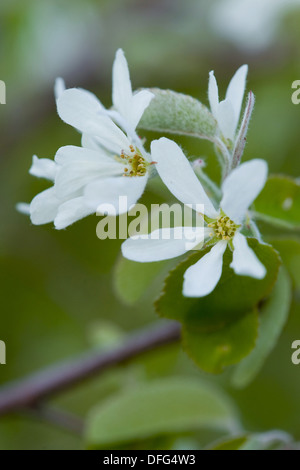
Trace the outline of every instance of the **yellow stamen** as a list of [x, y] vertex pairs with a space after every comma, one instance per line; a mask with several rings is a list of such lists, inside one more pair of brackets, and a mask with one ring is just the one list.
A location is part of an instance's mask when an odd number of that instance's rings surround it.
[[221, 240], [227, 240], [227, 241], [233, 238], [235, 234], [238, 227], [228, 216], [224, 215], [220, 215], [219, 217], [212, 222], [208, 224], [208, 227], [212, 228], [216, 237]]

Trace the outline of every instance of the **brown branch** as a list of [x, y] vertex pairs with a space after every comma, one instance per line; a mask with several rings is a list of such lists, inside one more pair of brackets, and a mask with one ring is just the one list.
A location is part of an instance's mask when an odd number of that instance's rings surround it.
[[180, 325], [176, 323], [172, 322], [158, 328], [142, 331], [131, 337], [117, 348], [109, 351], [100, 353], [96, 352], [81, 356], [68, 362], [62, 363], [5, 386], [0, 389], [0, 416], [15, 411], [36, 406], [43, 400], [75, 385], [114, 366], [120, 365], [144, 353], [152, 350], [158, 347], [178, 341], [180, 338]]

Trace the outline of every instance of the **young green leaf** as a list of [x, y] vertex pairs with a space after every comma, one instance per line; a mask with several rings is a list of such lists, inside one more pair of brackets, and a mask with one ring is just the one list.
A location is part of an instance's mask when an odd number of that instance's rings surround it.
[[134, 389], [124, 391], [112, 397], [107, 401], [92, 409], [88, 416], [86, 426], [85, 439], [89, 448], [111, 448], [122, 445], [123, 449], [128, 443], [165, 435], [174, 435], [190, 431], [196, 431], [203, 428], [233, 432], [239, 430], [239, 424], [235, 410], [228, 398], [210, 385], [196, 379], [168, 378], [158, 381], [143, 384]]
[[191, 136], [207, 139], [213, 141], [217, 131], [217, 122], [207, 107], [197, 100], [189, 96], [169, 90], [149, 89], [155, 96], [144, 113], [138, 127], [143, 129], [148, 130], [166, 133], [166, 132]]

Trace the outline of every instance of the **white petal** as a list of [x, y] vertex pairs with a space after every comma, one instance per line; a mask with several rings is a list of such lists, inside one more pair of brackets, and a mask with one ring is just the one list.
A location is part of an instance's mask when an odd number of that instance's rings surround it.
[[174, 142], [166, 138], [162, 138], [151, 143], [151, 156], [153, 161], [157, 162], [156, 168], [162, 180], [175, 197], [185, 204], [192, 205], [204, 205], [204, 210], [205, 214], [211, 217], [216, 217], [218, 214], [203, 188], [200, 182], [196, 176], [189, 162], [178, 145]]
[[217, 110], [216, 116], [219, 127], [223, 135], [227, 138], [233, 141], [235, 137], [236, 127], [234, 110], [231, 101], [227, 99], [219, 103]]
[[222, 273], [223, 255], [227, 246], [227, 242], [223, 241], [220, 241], [205, 255], [194, 265], [188, 268], [184, 275], [183, 291], [183, 295], [187, 297], [202, 297], [207, 295], [213, 291], [220, 279]]
[[234, 248], [233, 255], [233, 259], [230, 267], [234, 270], [236, 274], [241, 275], [250, 276], [257, 279], [263, 279], [266, 274], [266, 270], [265, 266], [261, 263], [252, 249], [248, 245], [246, 237], [237, 232], [233, 239], [233, 244]]
[[82, 147], [94, 150], [99, 150], [97, 149], [101, 148], [101, 144], [98, 142], [96, 137], [85, 133], [82, 135], [81, 143]]
[[124, 117], [130, 116], [131, 110], [132, 94], [132, 90], [129, 72], [128, 66], [123, 50], [119, 49], [116, 54], [115, 60], [113, 66], [113, 89], [112, 98], [113, 104], [117, 111]]
[[233, 77], [228, 87], [226, 95], [226, 99], [230, 100], [234, 111], [234, 129], [236, 130], [238, 123], [241, 111], [242, 104], [245, 91], [246, 83], [246, 79], [248, 71], [248, 66], [243, 64], [237, 71]]
[[158, 229], [152, 232], [151, 234], [142, 236], [142, 238], [128, 238], [122, 245], [122, 253], [125, 258], [138, 262], [151, 262], [169, 259], [179, 256], [194, 248], [200, 243], [204, 241], [204, 229], [189, 227], [177, 227], [173, 228], [168, 228]]
[[[84, 194], [87, 204], [96, 211], [101, 213], [105, 212], [110, 215], [122, 214], [128, 211], [131, 206], [135, 204], [142, 195], [144, 191], [148, 178], [147, 176], [139, 177], [133, 177], [121, 176], [123, 177], [103, 178], [91, 183], [84, 189]], [[105, 205], [105, 210], [103, 209]]]
[[131, 108], [130, 120], [131, 124], [134, 129], [136, 128], [144, 112], [149, 105], [151, 101], [154, 97], [154, 94], [147, 90], [142, 90], [133, 95]]
[[123, 173], [124, 165], [114, 160], [101, 152], [74, 146], [66, 146], [59, 149], [55, 157], [56, 160], [59, 165], [55, 180], [55, 190], [58, 197], [63, 198], [75, 197], [82, 188], [96, 179], [114, 176], [121, 176]]
[[138, 137], [136, 133], [135, 128], [131, 123], [131, 116], [133, 109], [131, 109], [131, 114], [126, 116], [126, 119], [124, 116], [114, 109], [113, 109], [106, 111], [106, 115], [110, 117], [120, 128], [124, 131], [128, 138], [130, 138], [133, 144], [135, 142], [138, 146], [141, 141]]
[[220, 205], [226, 215], [230, 217], [235, 223], [241, 223], [245, 217], [247, 210], [256, 198], [263, 188], [267, 179], [268, 167], [266, 161], [259, 159], [254, 159], [240, 165], [229, 174], [222, 185], [223, 197]]
[[59, 206], [62, 201], [55, 196], [54, 186], [36, 195], [30, 205], [30, 214], [31, 220], [34, 225], [39, 225], [48, 223], [53, 221], [56, 216]]
[[54, 222], [55, 227], [59, 230], [65, 228], [70, 225], [79, 220], [95, 212], [94, 210], [86, 206], [84, 197], [77, 197], [66, 202], [62, 204], [59, 208], [56, 216]]
[[71, 125], [83, 133], [86, 133], [95, 136], [104, 147], [115, 153], [120, 154], [120, 150], [128, 148], [128, 140], [125, 135], [113, 122], [109, 117], [105, 115], [101, 104], [95, 96], [85, 90], [73, 89], [67, 89], [60, 97], [57, 102], [57, 107], [58, 113], [62, 120]]
[[39, 159], [38, 157], [34, 155], [33, 157], [32, 164], [31, 169], [30, 167], [29, 173], [34, 176], [43, 178], [47, 179], [53, 182], [57, 171], [57, 167], [56, 163], [52, 160], [44, 158], [43, 159]]
[[213, 71], [212, 70], [209, 74], [208, 96], [209, 100], [211, 112], [217, 120], [217, 112], [219, 101], [218, 85]]
[[85, 163], [92, 162], [96, 163], [99, 162], [110, 164], [123, 165], [118, 162], [102, 149], [98, 147], [95, 151], [91, 149], [69, 145], [60, 148], [57, 152], [55, 156], [55, 162], [60, 165], [73, 164], [77, 162], [81, 162], [84, 166]]
[[59, 77], [55, 80], [54, 91], [54, 95], [56, 100], [60, 99], [59, 98], [66, 89], [65, 81], [60, 77]]
[[74, 165], [69, 165], [61, 167], [55, 179], [55, 189], [56, 193], [59, 198], [67, 198], [74, 197], [81, 194], [85, 186], [92, 183], [92, 182], [101, 178], [114, 177], [112, 176], [120, 177], [122, 174], [122, 165], [112, 162], [108, 164], [99, 161], [97, 162], [84, 162], [84, 166], [78, 162]]
[[100, 100], [95, 94], [90, 91], [80, 87], [74, 89], [81, 91], [87, 95], [89, 95], [91, 99], [97, 101], [98, 106], [100, 106], [101, 110], [105, 113], [107, 111], [105, 107]]
[[26, 215], [30, 215], [30, 204], [21, 202], [16, 204], [16, 210], [21, 213]]

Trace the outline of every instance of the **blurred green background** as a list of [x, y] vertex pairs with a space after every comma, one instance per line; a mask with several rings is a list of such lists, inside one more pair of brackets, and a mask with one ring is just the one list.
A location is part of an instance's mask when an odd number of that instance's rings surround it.
[[[95, 92], [107, 107], [111, 104], [111, 68], [116, 48], [123, 47], [128, 61], [134, 88], [154, 86], [191, 94], [207, 104], [208, 72], [214, 68], [222, 95], [235, 70], [243, 63], [249, 63], [248, 90], [253, 89], [257, 99], [244, 158], [265, 158], [272, 173], [284, 173], [297, 177], [300, 172], [299, 143], [300, 107], [291, 103], [291, 83], [300, 78], [300, 1], [196, 0], [110, 0], [38, 1], [2, 0], [0, 6], [0, 78], [7, 84], [7, 104], [0, 107], [1, 223], [0, 228], [1, 294], [0, 338], [7, 344], [7, 365], [0, 365], [0, 383], [4, 384], [38, 369], [92, 348], [101, 348], [109, 341], [117, 341], [125, 333], [158, 321], [151, 302], [162, 286], [160, 277], [135, 306], [125, 306], [116, 295], [113, 278], [119, 256], [120, 241], [101, 242], [96, 236], [97, 216], [92, 216], [63, 231], [57, 231], [51, 226], [33, 227], [28, 218], [16, 212], [15, 206], [18, 201], [29, 201], [48, 184], [27, 175], [33, 154], [51, 159], [61, 145], [79, 144], [80, 136], [57, 117], [52, 86], [57, 76], [63, 76], [68, 86], [80, 86]], [[284, 429], [300, 439], [299, 414], [300, 368], [291, 363], [291, 342], [300, 338], [299, 291], [295, 296], [289, 321], [277, 347], [254, 382], [244, 390], [231, 389], [227, 375], [205, 378], [221, 385], [236, 400], [245, 428], [254, 431]], [[176, 345], [148, 355], [126, 367], [118, 369], [60, 396], [55, 402], [83, 417], [91, 406], [121, 388], [132, 387], [144, 381], [167, 375], [187, 377], [203, 375]], [[17, 415], [0, 419], [0, 449], [74, 449], [82, 447], [81, 439], [49, 425]], [[188, 154], [207, 157], [207, 171], [215, 177], [213, 148], [208, 143], [182, 138], [181, 143]], [[150, 188], [144, 197], [145, 202], [159, 201]]]

